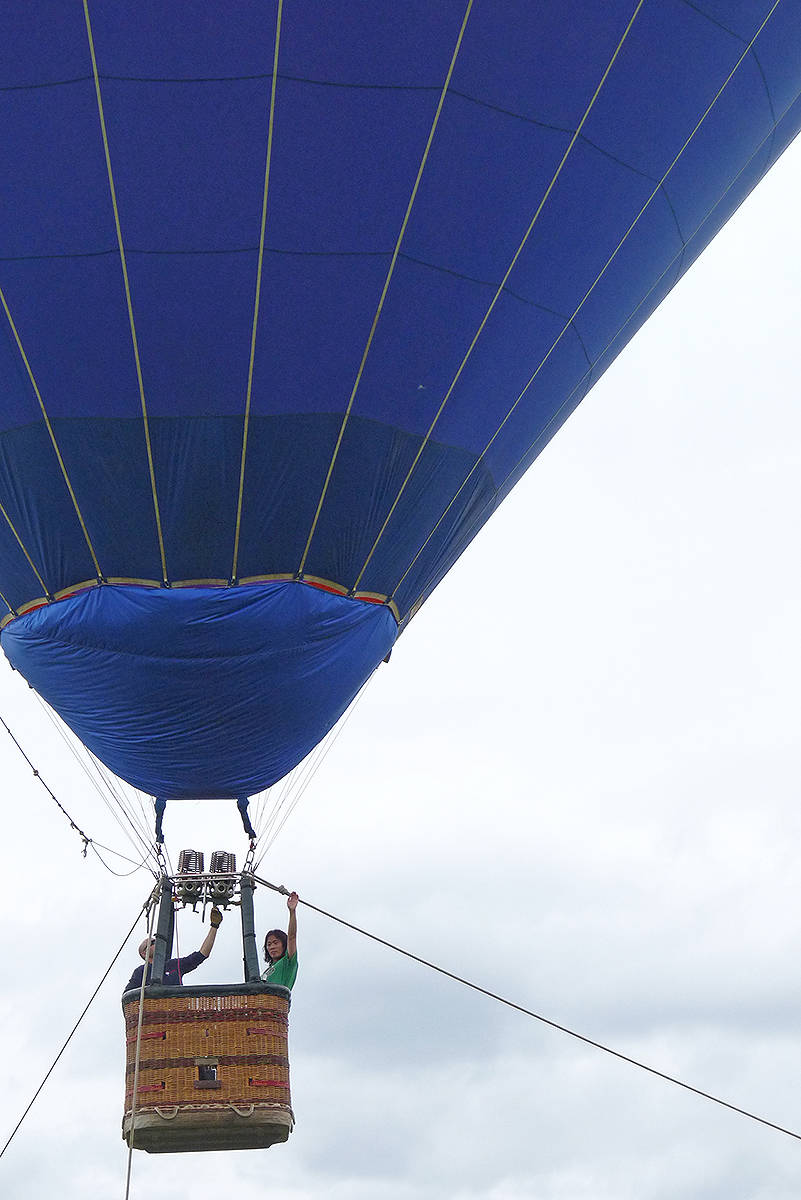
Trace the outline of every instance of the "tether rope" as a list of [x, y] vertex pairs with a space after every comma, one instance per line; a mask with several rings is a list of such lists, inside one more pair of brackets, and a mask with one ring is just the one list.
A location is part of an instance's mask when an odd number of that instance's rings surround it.
[[[664, 1072], [626, 1054], [533, 1011], [439, 966], [300, 898], [299, 903], [325, 917], [427, 968], [516, 1011], [590, 1046], [687, 1091], [767, 1127], [771, 1128], [801, 1142], [801, 1133], [789, 1129]], [[290, 895], [289, 890], [283, 885], [276, 885], [254, 875], [254, 881], [283, 895]]]
[[150, 901], [150, 897], [137, 914], [132, 925], [96, 987], [87, 1003], [44, 1077], [31, 1100], [12, 1131], [0, 1153], [0, 1159], [10, 1144], [42, 1090], [101, 988], [134, 931], [142, 914], [147, 908]]
[[[132, 1156], [134, 1147], [136, 1106], [137, 1101], [141, 1043], [144, 1008], [144, 993], [147, 982], [147, 973], [149, 954], [149, 948], [143, 961], [142, 980], [139, 993], [139, 1003], [132, 1100], [131, 1105], [130, 1132], [128, 1147], [125, 1200], [129, 1199], [132, 1163]], [[148, 944], [152, 938], [152, 933], [157, 905], [156, 898], [159, 886], [146, 901], [145, 908], [150, 907], [147, 931]]]
[[438, 124], [472, 7], [473, 0], [469, 0], [466, 9], [441, 91], [437, 107], [397, 239], [379, 300], [342, 422], [304, 550], [298, 568], [298, 575], [302, 575], [341, 446], [345, 431], [360, 383], [400, 252], [401, 246], [416, 198]]
[[85, 857], [92, 840], [77, 824], [57, 798], [38, 770], [34, 765], [2, 717], [0, 715], [0, 722], [39, 782], [68, 821], [71, 828], [78, 833], [83, 842], [83, 856]]

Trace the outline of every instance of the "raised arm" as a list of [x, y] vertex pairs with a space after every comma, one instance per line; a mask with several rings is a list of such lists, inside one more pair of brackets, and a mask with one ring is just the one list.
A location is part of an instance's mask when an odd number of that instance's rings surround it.
[[200, 948], [200, 952], [207, 959], [210, 955], [216, 938], [217, 930], [222, 921], [222, 914], [216, 907], [212, 908], [210, 919], [211, 926]]
[[287, 932], [287, 947], [286, 952], [288, 956], [294, 956], [297, 952], [297, 922], [296, 911], [298, 903], [298, 894], [294, 891], [288, 896], [287, 905], [290, 913]]

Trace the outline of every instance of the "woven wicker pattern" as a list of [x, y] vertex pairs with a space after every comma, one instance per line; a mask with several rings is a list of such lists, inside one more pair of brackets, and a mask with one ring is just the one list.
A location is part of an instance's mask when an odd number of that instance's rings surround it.
[[[145, 997], [136, 1112], [143, 1114], [161, 1109], [184, 1111], [210, 1111], [235, 1107], [279, 1108], [291, 1114], [287, 1039], [288, 1027], [288, 1000], [280, 994], [193, 994], [189, 988], [184, 995], [165, 997]], [[138, 996], [124, 1002], [127, 1051], [125, 1106], [126, 1117], [131, 1113], [139, 1004]]]

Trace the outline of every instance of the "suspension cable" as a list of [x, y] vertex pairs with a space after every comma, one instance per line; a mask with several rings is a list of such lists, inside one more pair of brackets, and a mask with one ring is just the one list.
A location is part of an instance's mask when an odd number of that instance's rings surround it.
[[129, 1199], [133, 1151], [135, 1135], [135, 1122], [140, 1062], [140, 1058], [144, 1005], [144, 993], [147, 982], [147, 977], [149, 954], [149, 945], [152, 939], [152, 933], [157, 905], [156, 900], [161, 887], [161, 879], [146, 903], [150, 908], [147, 930], [148, 949], [146, 953], [142, 970], [142, 979], [139, 994], [139, 1002], [132, 1100], [126, 1178], [125, 1200]]
[[[120, 790], [115, 779], [85, 746], [74, 738], [72, 732], [38, 693], [34, 693], [39, 704], [48, 719], [115, 821], [137, 851], [145, 850], [145, 855], [153, 853], [149, 839], [152, 822], [148, 822], [143, 810], [140, 797], [141, 820], [131, 804]], [[130, 831], [126, 828], [122, 818], [128, 822]]]
[[136, 844], [120, 821], [117, 810], [121, 813], [132, 829], [136, 840], [142, 845], [152, 849], [154, 816], [152, 803], [147, 814], [141, 796], [135, 789], [133, 799], [127, 794], [125, 784], [112, 773], [85, 747], [79, 743], [78, 757], [109, 810], [132, 842]]
[[76, 823], [60, 802], [27, 755], [7, 724], [0, 715], [0, 723], [4, 728], [35, 776], [70, 824], [71, 828], [78, 833], [83, 842], [83, 857], [86, 857], [88, 848], [92, 840]]
[[[375, 674], [375, 670], [364, 682], [347, 710], [323, 740], [299, 767], [296, 774], [282, 790], [275, 805], [265, 822], [263, 830], [258, 827], [262, 816], [262, 809], [258, 809], [258, 820], [254, 822], [259, 836], [266, 839], [252, 869], [257, 870], [261, 862], [281, 831], [358, 706]], [[294, 797], [292, 793], [293, 787], [295, 791]]]
[[[135, 863], [132, 871], [122, 873], [114, 870], [105, 860], [99, 851], [103, 850], [124, 859], [127, 857], [90, 838], [74, 821], [48, 785], [23, 749], [4, 719], [0, 716], [0, 721], [36, 777], [83, 841], [83, 857], [87, 857], [87, 850], [91, 849], [103, 867], [111, 874], [120, 877], [132, 874], [137, 870], [144, 868], [148, 858], [154, 855], [154, 851], [136, 827], [120, 801], [119, 806], [123, 814], [128, 820], [139, 843], [127, 833], [116, 810], [109, 802], [102, 789], [88, 771], [86, 763], [80, 758], [75, 747], [52, 712], [37, 693], [36, 698], [66, 745], [82, 768], [121, 828], [126, 834], [137, 852], [145, 851], [140, 861]], [[134, 859], [125, 860], [134, 864]], [[156, 874], [151, 867], [151, 873]]]
[[[107, 871], [118, 878], [128, 878], [140, 870], [148, 870], [154, 878], [158, 878], [158, 873], [147, 861], [151, 856], [152, 852], [149, 848], [139, 863], [132, 860], [110, 848], [93, 841], [91, 847], [94, 854]], [[131, 869], [126, 871], [117, 871], [106, 862], [100, 851], [101, 849], [107, 853], [114, 855], [132, 864]]]
[[60, 1049], [33, 1096], [4, 1145], [0, 1153], [1, 1159], [42, 1090], [97, 995], [99, 991], [128, 942], [138, 923], [142, 913], [146, 911], [153, 897], [149, 897], [137, 914], [135, 919], [118, 950], [115, 954], [69, 1034]]
[[[789, 1129], [712, 1094], [589, 1037], [571, 1029], [443, 968], [300, 898], [299, 903], [325, 917], [403, 956], [495, 1001], [573, 1038], [670, 1083], [738, 1114], [797, 1140], [801, 1141], [801, 1133]], [[275, 885], [254, 875], [254, 881], [284, 895], [289, 895], [289, 890], [283, 885]]]

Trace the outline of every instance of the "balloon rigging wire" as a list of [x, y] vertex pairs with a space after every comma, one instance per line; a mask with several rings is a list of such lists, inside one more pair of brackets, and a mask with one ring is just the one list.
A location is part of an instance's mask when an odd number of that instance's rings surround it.
[[[316, 772], [326, 752], [332, 730], [326, 736], [294, 771], [282, 790], [274, 807], [266, 821], [261, 836], [268, 836], [278, 820], [280, 815], [289, 804], [289, 812], [295, 807], [309, 780]], [[264, 847], [259, 862], [274, 839], [274, 835]]]
[[84, 842], [83, 854], [85, 858], [87, 850], [92, 840], [76, 823], [55, 795], [34, 765], [2, 717], [0, 715], [0, 722], [42, 786], [68, 821], [72, 829], [78, 833]]
[[[59, 719], [54, 711], [37, 692], [33, 692], [41, 708], [66, 747], [110, 812], [114, 812], [110, 806], [109, 799], [116, 801], [125, 813], [124, 807], [110, 782], [102, 774], [98, 762], [82, 743], [77, 743], [65, 723]], [[140, 831], [136, 829], [133, 818], [125, 812], [138, 840], [143, 840]], [[118, 815], [113, 813], [126, 835], [131, 840], [130, 834], [125, 830]]]
[[337, 726], [330, 731], [326, 741], [320, 749], [320, 754], [302, 783], [295, 797], [278, 821], [279, 813], [274, 814], [278, 823], [268, 840], [265, 848], [259, 861], [273, 844], [308, 787], [317, 771], [337, 740], [362, 697], [366, 687], [373, 676], [371, 675], [359, 691], [355, 700]]
[[[155, 810], [151, 799], [150, 812], [146, 813], [142, 795], [136, 789], [132, 789], [134, 800], [127, 796], [125, 784], [119, 780], [82, 744], [78, 743], [74, 748], [76, 758], [101, 797], [108, 810], [137, 850], [144, 848], [146, 858], [148, 853], [158, 865], [157, 850], [152, 840], [155, 820]], [[139, 842], [138, 846], [121, 821], [117, 809], [127, 820]]]
[[269, 787], [261, 792], [256, 799], [253, 820], [253, 826], [258, 830], [273, 789], [273, 784]]
[[259, 835], [260, 839], [266, 838], [261, 848], [261, 853], [253, 868], [257, 868], [267, 851], [274, 842], [281, 828], [297, 805], [309, 782], [319, 767], [326, 753], [331, 731], [307, 758], [282, 792], [275, 806], [266, 821], [263, 829]]
[[129, 822], [135, 835], [141, 843], [148, 844], [148, 824], [143, 811], [141, 827], [137, 828], [138, 815], [104, 767], [84, 745], [76, 740], [69, 729], [39, 695], [35, 693], [37, 700], [50, 721], [93, 787], [120, 825], [119, 817], [110, 805], [110, 801], [116, 804]]
[[143, 912], [147, 912], [152, 900], [151, 895], [137, 914], [132, 925], [94, 990], [78, 1019], [64, 1042], [29, 1103], [0, 1151], [1, 1159], [45, 1085], [101, 988], [128, 942], [136, 927]]
[[[138, 789], [130, 788], [114, 774], [80, 742], [78, 744], [79, 758], [85, 758], [90, 767], [97, 775], [113, 800], [128, 817], [131, 824], [138, 823], [140, 841], [151, 846], [155, 819], [155, 808], [152, 798], [148, 798], [150, 802], [147, 811], [143, 795]], [[133, 794], [132, 798], [128, 794], [129, 790]]]
[[[673, 1076], [514, 1002], [415, 954], [300, 898], [299, 903], [325, 917], [443, 976], [574, 1039], [691, 1093], [801, 1142], [801, 1134], [745, 1109]], [[275, 885], [254, 875], [255, 882], [283, 895], [289, 895], [288, 889], [282, 885]]]
[[260, 836], [267, 836], [267, 841], [253, 867], [254, 872], [258, 868], [266, 853], [273, 844], [302, 797], [314, 777], [363, 697], [368, 685], [374, 677], [374, 671], [362, 685], [348, 710], [330, 731], [324, 740], [307, 759], [302, 765], [302, 782], [299, 776], [291, 782], [298, 785], [295, 794], [281, 815], [281, 810], [289, 798], [282, 793]]
[[[141, 824], [137, 825], [139, 819], [135, 811], [126, 800], [124, 793], [114, 786], [105, 769], [82, 743], [77, 743], [68, 733], [66, 727], [40, 695], [33, 693], [51, 723], [122, 831], [138, 853], [144, 850], [143, 865], [148, 856], [157, 858], [154, 848], [149, 839], [150, 835], [144, 816]], [[122, 821], [120, 814], [125, 817], [133, 832], [133, 837]], [[101, 845], [101, 849], [110, 849]]]
[[100, 778], [113, 800], [132, 822], [138, 825], [140, 841], [149, 848], [157, 861], [158, 855], [153, 841], [155, 821], [155, 806], [151, 797], [147, 812], [143, 795], [136, 789], [129, 789], [133, 794], [133, 798], [127, 795], [125, 783], [118, 779], [98, 760], [81, 745], [80, 750], [85, 750], [86, 759]]
[[[270, 813], [266, 814], [266, 800], [273, 788], [267, 790], [264, 801], [259, 807], [254, 825], [257, 831], [257, 841], [269, 835], [275, 825], [279, 815], [290, 801], [290, 812], [294, 809], [306, 785], [305, 781], [309, 776], [309, 772], [315, 773], [321, 762], [321, 756], [325, 754], [325, 749], [332, 730], [327, 735], [287, 777], [283, 782], [283, 786], [274, 801]], [[256, 867], [274, 839], [274, 835], [263, 848]]]
[[[154, 878], [158, 878], [157, 872], [151, 867], [146, 866], [147, 860], [150, 856], [152, 852], [149, 847], [146, 854], [141, 861], [137, 863], [116, 851], [101, 845], [98, 849], [98, 843], [93, 840], [91, 846], [93, 852], [108, 872], [118, 878], [127, 878], [131, 876], [141, 869], [148, 869], [153, 874]], [[107, 853], [113, 854], [132, 864], [131, 870], [127, 871], [116, 871], [106, 862], [100, 852], [100, 848]]]

